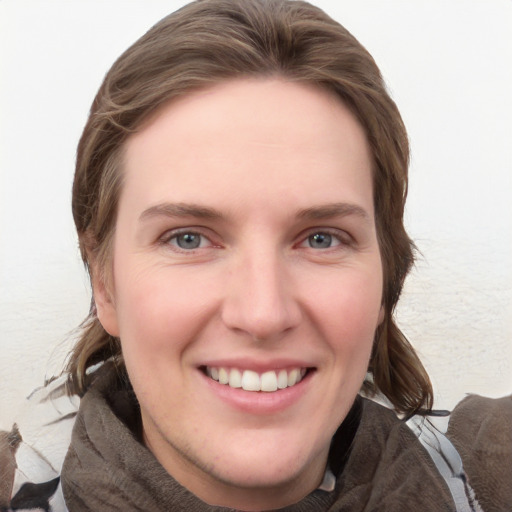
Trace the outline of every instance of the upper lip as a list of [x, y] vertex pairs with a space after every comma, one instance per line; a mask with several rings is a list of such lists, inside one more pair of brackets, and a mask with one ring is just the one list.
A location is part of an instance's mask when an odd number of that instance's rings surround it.
[[298, 368], [313, 368], [316, 366], [304, 360], [282, 358], [263, 361], [245, 358], [228, 358], [226, 359], [215, 359], [203, 361], [198, 367], [234, 368], [254, 371], [258, 373], [262, 373], [267, 371], [287, 369]]

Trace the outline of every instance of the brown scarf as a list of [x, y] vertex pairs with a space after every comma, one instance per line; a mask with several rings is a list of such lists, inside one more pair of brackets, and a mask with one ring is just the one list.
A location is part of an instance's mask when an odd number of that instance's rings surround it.
[[[72, 440], [62, 471], [62, 486], [67, 505], [71, 512], [93, 511], [146, 512], [171, 511], [182, 512], [226, 512], [232, 509], [207, 505], [175, 481], [159, 463], [148, 449], [140, 443], [140, 415], [134, 395], [118, 377], [111, 365], [105, 365], [82, 400], [73, 432]], [[286, 512], [342, 511], [350, 512], [411, 512], [453, 512], [453, 504], [448, 490], [429, 457], [408, 427], [395, 417], [394, 413], [368, 400], [358, 399], [349, 415], [333, 439], [329, 463], [336, 477], [336, 489], [331, 492], [316, 490], [296, 504], [279, 510]]]
[[474, 490], [479, 503], [486, 512], [507, 512], [512, 511], [512, 396], [503, 397], [498, 399], [492, 399], [471, 395], [462, 401], [455, 409], [452, 414], [447, 434], [457, 449], [462, 459], [465, 471]]

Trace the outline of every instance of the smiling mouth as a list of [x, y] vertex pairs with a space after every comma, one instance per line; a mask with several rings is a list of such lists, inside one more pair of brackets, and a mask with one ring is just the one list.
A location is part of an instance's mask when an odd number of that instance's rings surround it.
[[260, 373], [250, 370], [243, 370], [236, 368], [214, 367], [207, 366], [202, 368], [203, 373], [218, 383], [234, 388], [242, 389], [246, 391], [259, 392], [274, 392], [295, 386], [313, 369], [309, 368], [296, 368], [273, 370]]

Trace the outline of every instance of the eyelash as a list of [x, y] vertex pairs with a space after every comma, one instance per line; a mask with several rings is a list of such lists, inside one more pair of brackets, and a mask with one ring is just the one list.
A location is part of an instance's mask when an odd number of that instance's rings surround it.
[[[352, 246], [354, 241], [351, 235], [345, 231], [337, 229], [321, 228], [307, 230], [309, 231], [300, 235], [300, 241], [294, 247], [302, 247], [316, 251], [323, 251], [342, 249]], [[221, 248], [221, 244], [216, 244], [212, 242], [211, 238], [200, 231], [192, 228], [183, 229], [168, 231], [159, 239], [159, 243], [165, 246], [172, 246], [174, 251], [182, 253], [193, 253], [197, 250], [212, 248]], [[199, 246], [188, 248], [180, 247], [178, 242], [179, 236], [191, 235], [193, 237], [199, 237]], [[329, 241], [334, 242], [338, 242], [333, 245], [331, 244], [327, 247], [316, 248], [311, 246], [311, 238], [319, 235], [329, 237]], [[205, 240], [210, 244], [207, 247], [201, 246]], [[172, 243], [173, 239], [177, 243]]]
[[202, 244], [206, 240], [211, 243], [211, 247], [220, 247], [219, 245], [215, 245], [208, 236], [202, 233], [198, 230], [190, 229], [183, 229], [179, 230], [173, 230], [165, 233], [159, 240], [160, 244], [168, 246], [171, 245], [178, 252], [182, 252], [191, 253], [198, 249], [202, 249], [206, 247], [194, 247], [190, 249], [186, 249], [178, 245], [178, 242], [175, 244], [172, 243], [173, 239], [177, 241], [180, 236], [190, 235], [199, 237], [200, 239], [199, 243]]
[[[337, 241], [336, 245], [331, 245], [328, 247], [322, 248], [318, 248], [318, 250], [322, 249], [326, 250], [340, 248], [350, 247], [353, 243], [353, 238], [345, 231], [343, 231], [338, 229], [321, 228], [308, 231], [305, 236], [301, 236], [301, 240], [298, 245], [299, 247], [311, 241], [312, 237], [319, 235], [326, 235], [332, 239], [332, 241]], [[309, 245], [306, 247], [313, 250], [317, 250]]]

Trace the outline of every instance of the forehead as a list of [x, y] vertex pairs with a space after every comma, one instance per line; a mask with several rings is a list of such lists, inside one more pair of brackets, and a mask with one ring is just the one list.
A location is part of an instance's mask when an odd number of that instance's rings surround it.
[[[338, 97], [318, 87], [275, 79], [247, 79], [228, 81], [187, 95], [164, 106], [138, 133], [131, 136], [126, 145], [124, 159], [124, 190], [120, 198], [130, 196], [131, 206], [168, 201], [217, 201], [229, 205], [234, 203], [233, 188], [237, 188], [238, 197], [256, 202], [270, 195], [293, 198], [300, 203], [332, 203], [344, 200], [361, 203], [372, 212], [371, 156], [363, 128]], [[299, 204], [304, 209], [309, 204]]]

